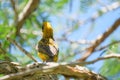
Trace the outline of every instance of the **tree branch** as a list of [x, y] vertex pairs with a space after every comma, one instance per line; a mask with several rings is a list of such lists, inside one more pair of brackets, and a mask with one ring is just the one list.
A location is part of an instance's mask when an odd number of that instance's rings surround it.
[[76, 41], [70, 40], [69, 40], [66, 38], [58, 38], [57, 41], [67, 41], [71, 43], [82, 44], [93, 44], [93, 41], [81, 40]]
[[[89, 70], [85, 67], [75, 65], [73, 66], [69, 66], [72, 64], [60, 63], [45, 63], [47, 64], [39, 63], [36, 63], [32, 64], [28, 66], [24, 69], [25, 70], [17, 73], [7, 75], [0, 78], [0, 80], [12, 80], [17, 79], [15, 80], [23, 79], [23, 80], [27, 78], [28, 79], [33, 80], [31, 79], [37, 80], [36, 77], [44, 75], [50, 75], [55, 74], [53, 75], [58, 74], [62, 74], [62, 75], [74, 78], [84, 79], [89, 80], [99, 80], [97, 79], [102, 80], [106, 80], [104, 77], [98, 74], [96, 74], [96, 73]], [[29, 79], [28, 77], [29, 75]]]
[[18, 13], [16, 5], [14, 0], [10, 0], [12, 5], [13, 10], [15, 15], [15, 21], [17, 24], [18, 20]]
[[86, 54], [85, 52], [81, 59], [77, 60], [80, 61], [84, 61], [95, 51], [96, 47], [98, 47], [111, 33], [112, 35], [113, 30], [114, 31], [119, 27], [120, 23], [120, 18], [118, 19], [117, 19], [113, 25], [111, 26], [113, 27], [111, 27], [105, 32], [101, 35], [99, 36], [98, 37], [94, 42], [94, 44], [88, 48], [87, 49]]
[[[10, 80], [17, 79], [26, 78], [27, 76], [27, 80], [28, 79], [28, 75], [30, 80], [31, 80], [36, 77], [44, 75], [59, 74], [61, 74], [65, 76], [76, 78], [84, 79], [89, 80], [87, 79], [92, 80], [105, 80], [105, 78], [104, 77], [89, 70], [85, 67], [81, 67], [84, 65], [92, 64], [98, 61], [108, 59], [115, 58], [119, 58], [120, 60], [120, 54], [117, 54], [113, 53], [108, 55], [107, 55], [103, 57], [98, 58], [94, 60], [86, 62], [80, 62], [64, 63], [44, 63], [46, 64], [40, 63], [29, 64], [25, 67], [20, 67], [20, 65], [12, 62], [13, 63], [7, 62], [0, 62], [0, 73], [5, 74], [9, 74], [9, 75], [4, 76], [0, 78], [0, 80]], [[10, 74], [7, 72], [15, 73], [14, 74]], [[12, 68], [11, 66], [12, 64]]]
[[0, 56], [3, 56], [3, 60], [4, 59], [8, 61], [12, 61], [11, 60], [7, 54], [7, 52], [2, 48], [2, 44], [0, 42]]
[[18, 18], [18, 22], [16, 26], [17, 26], [16, 29], [16, 35], [19, 35], [20, 30], [22, 27], [25, 21], [30, 14], [37, 8], [39, 4], [39, 0], [29, 0], [22, 12], [19, 14]]
[[26, 55], [35, 62], [37, 62], [35, 58], [28, 52], [19, 45], [18, 44], [15, 40], [13, 40], [9, 37], [7, 37], [7, 40], [16, 46]]
[[116, 44], [120, 43], [120, 40], [116, 41], [115, 41], [105, 46], [100, 47], [96, 49], [95, 50], [95, 51], [99, 51], [104, 49], [115, 44]]
[[[7, 74], [19, 72], [16, 70], [18, 70], [17, 67], [10, 62], [8, 61], [0, 61], [0, 74]], [[1, 80], [1, 79], [0, 78], [0, 80]]]

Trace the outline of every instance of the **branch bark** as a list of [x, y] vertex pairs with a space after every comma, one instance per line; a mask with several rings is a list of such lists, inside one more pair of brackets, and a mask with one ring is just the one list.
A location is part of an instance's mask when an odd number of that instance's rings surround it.
[[79, 66], [78, 65], [70, 66], [72, 64], [62, 63], [45, 63], [47, 64], [39, 63], [35, 63], [33, 64], [32, 64], [24, 68], [21, 68], [22, 71], [21, 71], [17, 73], [7, 75], [0, 78], [0, 80], [22, 80], [20, 79], [25, 80], [25, 79], [32, 80], [39, 80], [40, 78], [39, 79], [36, 77], [40, 76], [38, 77], [45, 75], [50, 75], [61, 74], [65, 76], [75, 78], [87, 80], [106, 80], [106, 78], [102, 76], [101, 75], [96, 73], [92, 71], [91, 71], [85, 67]]
[[95, 51], [96, 47], [98, 47], [111, 33], [112, 35], [112, 31], [113, 32], [119, 27], [120, 23], [120, 18], [116, 20], [115, 23], [111, 26], [113, 27], [111, 27], [105, 32], [101, 35], [99, 36], [98, 37], [94, 42], [94, 44], [92, 46], [88, 47], [86, 52], [82, 57], [82, 58], [77, 61], [84, 61]]
[[[20, 66], [20, 64], [13, 62], [4, 62], [6, 61], [0, 62], [0, 74], [8, 74], [8, 75], [1, 77], [0, 80], [16, 80], [23, 79], [23, 80], [25, 79], [34, 80], [32, 79], [37, 80], [42, 79], [40, 78], [44, 76], [54, 75], [61, 74], [68, 77], [83, 79], [88, 80], [105, 80], [107, 79], [99, 74], [94, 73], [96, 72], [91, 71], [85, 67], [82, 66], [85, 65], [92, 64], [100, 60], [103, 60], [113, 58], [120, 58], [120, 54], [118, 54], [112, 53], [114, 54], [110, 54], [103, 57], [98, 58], [94, 60], [87, 62], [82, 62], [66, 63], [48, 63], [42, 64], [44, 63], [39, 63], [29, 64], [25, 67]], [[9, 74], [12, 73], [14, 74]], [[38, 78], [39, 76], [39, 79]]]
[[27, 18], [28, 17], [29, 17], [32, 12], [37, 8], [39, 4], [39, 0], [29, 0], [22, 12], [19, 14], [18, 18], [18, 22], [16, 26], [16, 35], [19, 35], [20, 31], [20, 30], [22, 27], [24, 23]]
[[13, 40], [9, 37], [7, 37], [7, 40], [16, 46], [26, 55], [35, 62], [37, 62], [37, 60], [28, 52], [24, 49], [14, 40]]

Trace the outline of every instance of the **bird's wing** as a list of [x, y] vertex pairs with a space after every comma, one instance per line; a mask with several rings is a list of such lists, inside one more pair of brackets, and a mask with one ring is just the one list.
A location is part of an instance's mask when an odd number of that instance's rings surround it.
[[56, 47], [53, 43], [53, 45], [49, 44], [48, 45], [46, 44], [38, 44], [38, 51], [44, 54], [46, 54], [52, 57], [56, 55], [57, 55], [58, 51], [57, 45]]

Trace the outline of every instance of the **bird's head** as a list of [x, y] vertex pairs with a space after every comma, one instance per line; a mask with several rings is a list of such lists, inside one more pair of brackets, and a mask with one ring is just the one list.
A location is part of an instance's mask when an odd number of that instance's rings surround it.
[[49, 22], [45, 21], [44, 23], [43, 21], [42, 30], [43, 34], [43, 38], [53, 38], [53, 30], [51, 24]]

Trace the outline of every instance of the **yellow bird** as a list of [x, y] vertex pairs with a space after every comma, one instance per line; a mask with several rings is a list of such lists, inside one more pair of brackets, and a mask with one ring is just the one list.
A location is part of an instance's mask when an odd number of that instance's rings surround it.
[[56, 43], [55, 42], [54, 38], [53, 37], [53, 30], [51, 24], [48, 22], [43, 22], [42, 29], [43, 34], [42, 38], [38, 43], [38, 48], [37, 46], [38, 50], [38, 55], [43, 61], [44, 62], [57, 62], [58, 60], [58, 54], [59, 50]]

